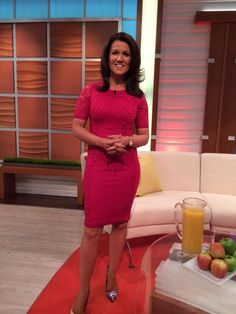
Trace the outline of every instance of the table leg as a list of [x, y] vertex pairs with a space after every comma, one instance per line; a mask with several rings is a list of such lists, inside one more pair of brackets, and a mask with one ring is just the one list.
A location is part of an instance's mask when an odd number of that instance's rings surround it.
[[11, 195], [15, 193], [15, 175], [13, 174], [4, 173], [0, 173], [0, 199], [4, 199]]
[[77, 204], [81, 206], [83, 205], [83, 183], [82, 176], [80, 176], [78, 177], [77, 192]]

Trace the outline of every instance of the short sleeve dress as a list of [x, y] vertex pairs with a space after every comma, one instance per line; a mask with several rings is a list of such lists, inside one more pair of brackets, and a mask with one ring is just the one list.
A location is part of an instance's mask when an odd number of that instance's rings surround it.
[[[89, 146], [84, 176], [84, 194], [85, 226], [92, 228], [99, 227], [109, 224], [125, 222], [129, 221], [132, 204], [135, 196], [139, 181], [140, 173], [140, 168], [136, 148], [130, 147], [126, 147], [126, 152], [118, 156], [110, 156], [106, 154], [105, 150], [94, 146]], [[135, 128], [148, 128], [148, 109], [146, 100], [144, 96], [139, 98], [128, 94], [125, 90], [119, 91], [114, 91], [110, 90], [103, 92], [97, 90], [98, 84], [92, 84], [85, 87], [78, 98], [74, 114], [75, 119], [90, 120], [90, 132], [101, 137], [120, 134], [123, 136], [131, 136], [134, 132]]]

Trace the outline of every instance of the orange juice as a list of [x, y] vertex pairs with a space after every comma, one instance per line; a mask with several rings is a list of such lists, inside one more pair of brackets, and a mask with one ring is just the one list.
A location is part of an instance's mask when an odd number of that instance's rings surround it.
[[203, 234], [204, 216], [204, 212], [203, 208], [185, 207], [183, 211], [183, 226], [182, 245], [182, 249], [185, 253], [192, 254], [197, 254], [201, 252], [202, 248]]

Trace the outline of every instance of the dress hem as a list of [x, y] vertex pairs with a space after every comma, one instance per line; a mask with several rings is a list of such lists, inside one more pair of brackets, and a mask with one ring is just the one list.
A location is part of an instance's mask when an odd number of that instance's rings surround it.
[[86, 223], [86, 221], [84, 222], [84, 226], [90, 228], [103, 228], [105, 226], [115, 224], [128, 223], [128, 222], [130, 218], [130, 216], [126, 219], [115, 219], [109, 222], [103, 224], [93, 225], [95, 224], [91, 225]]

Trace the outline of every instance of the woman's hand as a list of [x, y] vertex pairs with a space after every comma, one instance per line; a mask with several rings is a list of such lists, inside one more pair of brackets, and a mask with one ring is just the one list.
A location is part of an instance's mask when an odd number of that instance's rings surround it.
[[85, 120], [77, 119], [73, 119], [72, 129], [73, 133], [73, 135], [88, 144], [91, 145], [102, 148], [103, 149], [110, 155], [119, 155], [125, 152], [125, 146], [127, 145], [124, 140], [128, 137], [123, 137], [120, 135], [111, 135], [106, 138], [101, 137], [91, 133], [90, 131], [85, 128], [86, 122]]
[[127, 144], [125, 143], [127, 142], [126, 139], [128, 137], [124, 137], [120, 135], [112, 135], [108, 136], [108, 139], [112, 141], [111, 145], [106, 149], [108, 155], [120, 155], [127, 151], [126, 150], [125, 148]]
[[119, 143], [121, 141], [117, 138], [100, 138], [99, 143], [99, 147], [103, 148], [106, 152], [107, 151], [112, 147]]

